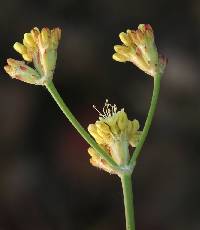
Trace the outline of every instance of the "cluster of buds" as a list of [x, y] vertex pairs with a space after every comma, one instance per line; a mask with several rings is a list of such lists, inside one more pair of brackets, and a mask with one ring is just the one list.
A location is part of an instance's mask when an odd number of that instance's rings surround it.
[[[110, 155], [117, 165], [122, 166], [126, 166], [128, 163], [130, 158], [129, 149], [129, 145], [135, 147], [138, 143], [141, 132], [139, 129], [139, 123], [137, 120], [129, 121], [127, 115], [123, 109], [117, 111], [116, 105], [110, 105], [107, 100], [103, 109], [103, 113], [101, 113], [97, 110], [99, 113], [99, 120], [94, 123], [96, 124], [89, 124], [88, 129], [89, 133], [93, 136], [97, 143]], [[100, 157], [92, 147], [87, 150], [91, 157], [90, 161], [92, 165], [100, 168], [110, 173], [116, 173], [107, 163], [107, 162]]]
[[160, 55], [158, 55], [157, 49], [154, 40], [154, 36], [152, 28], [149, 24], [140, 24], [137, 30], [127, 30], [126, 33], [122, 32], [118, 35], [123, 44], [121, 45], [116, 45], [114, 46], [115, 54], [113, 54], [113, 59], [120, 62], [124, 62], [128, 61], [133, 63], [134, 64], [143, 71], [150, 75], [154, 77], [158, 74], [162, 74], [166, 65], [167, 61], [165, 57]]
[[25, 64], [25, 62], [12, 59], [11, 58], [7, 60], [8, 65], [4, 67], [5, 71], [13, 78], [32, 84], [39, 85], [44, 85], [48, 83], [48, 82], [52, 80], [56, 64], [57, 56], [57, 50], [60, 38], [61, 38], [61, 31], [58, 27], [51, 30], [47, 28], [43, 28], [41, 31], [36, 27], [29, 32], [24, 34], [23, 44], [16, 42], [13, 47], [16, 51], [20, 53], [25, 61], [29, 62], [33, 62], [34, 69]]

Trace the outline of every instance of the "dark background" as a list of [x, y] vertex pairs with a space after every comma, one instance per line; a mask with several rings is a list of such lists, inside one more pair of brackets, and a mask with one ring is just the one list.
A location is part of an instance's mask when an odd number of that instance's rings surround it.
[[200, 1], [196, 0], [187, 1], [165, 0], [156, 1], [134, 0], [85, 0], [27, 1], [23, 0], [11, 1], [1, 1], [0, 14], [0, 61], [1, 65], [0, 94], [0, 230], [112, 230], [121, 230], [125, 228], [121, 187], [119, 179], [90, 166], [87, 151], [88, 146], [71, 126], [47, 92], [43, 87], [29, 85], [9, 78], [3, 69], [8, 57], [22, 59], [12, 48], [15, 41], [22, 41], [23, 34], [30, 31], [34, 26], [52, 28], [58, 26], [62, 29], [62, 37], [58, 51], [58, 58], [54, 82], [62, 97], [85, 128], [98, 119], [98, 114], [92, 107], [93, 103], [101, 110], [106, 98], [112, 103], [116, 103], [119, 109], [124, 107], [130, 119], [138, 118], [143, 126], [149, 106], [153, 83], [152, 79], [130, 63], [122, 64], [112, 61], [113, 45], [119, 44], [118, 33], [129, 28], [136, 29], [139, 23], [150, 23], [154, 29], [158, 50], [169, 58], [169, 62], [162, 82], [159, 103], [153, 124], [134, 173], [134, 193], [137, 230], [200, 230], [200, 160], [199, 149], [200, 107], [199, 103], [200, 91]]

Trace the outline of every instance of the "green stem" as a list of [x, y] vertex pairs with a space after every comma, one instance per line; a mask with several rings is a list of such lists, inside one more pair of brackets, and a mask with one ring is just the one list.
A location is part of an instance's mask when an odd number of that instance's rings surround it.
[[125, 213], [126, 225], [126, 230], [135, 230], [135, 222], [134, 213], [133, 198], [132, 183], [131, 174], [125, 174], [120, 176], [121, 180], [123, 192], [124, 200]]
[[117, 170], [119, 170], [119, 168], [117, 165], [109, 155], [100, 147], [81, 125], [74, 116], [64, 102], [59, 94], [52, 81], [50, 82], [49, 82], [45, 85], [47, 89], [57, 104], [64, 114], [68, 119], [74, 127], [79, 133], [87, 142], [87, 143], [95, 149], [103, 159], [107, 161], [108, 164], [112, 167]]
[[157, 74], [154, 78], [154, 85], [153, 94], [152, 96], [150, 108], [148, 114], [144, 127], [140, 140], [136, 147], [129, 164], [130, 166], [134, 164], [136, 161], [139, 155], [145, 141], [150, 127], [152, 122], [152, 121], [156, 108], [159, 94], [160, 86], [161, 75], [159, 74]]

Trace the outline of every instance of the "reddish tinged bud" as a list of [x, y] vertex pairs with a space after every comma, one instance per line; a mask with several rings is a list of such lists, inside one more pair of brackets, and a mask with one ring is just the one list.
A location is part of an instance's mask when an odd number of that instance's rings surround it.
[[43, 82], [38, 72], [32, 68], [25, 64], [26, 63], [22, 61], [18, 61], [10, 58], [7, 60], [8, 65], [4, 66], [5, 71], [13, 78], [23, 81], [27, 83], [38, 85], [42, 85], [43, 83]]

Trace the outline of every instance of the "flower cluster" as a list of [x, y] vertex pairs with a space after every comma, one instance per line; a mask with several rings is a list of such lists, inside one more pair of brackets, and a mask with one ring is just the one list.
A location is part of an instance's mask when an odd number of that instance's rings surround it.
[[157, 50], [157, 49], [155, 45], [154, 38], [154, 36], [152, 28], [149, 24], [140, 24], [137, 30], [127, 30], [126, 33], [122, 32], [119, 34], [120, 40], [121, 40], [123, 44], [121, 45], [116, 45], [114, 46], [115, 54], [113, 54], [113, 59], [117, 61], [122, 62], [130, 61], [142, 70], [148, 74], [154, 77], [158, 74], [163, 73], [167, 61], [165, 57], [160, 55], [159, 57]]
[[[129, 152], [129, 145], [135, 147], [138, 143], [141, 132], [139, 129], [139, 123], [137, 120], [129, 121], [127, 115], [123, 109], [117, 111], [116, 105], [112, 105], [108, 103], [107, 99], [105, 105], [103, 109], [103, 113], [99, 113], [99, 120], [94, 123], [96, 124], [91, 124], [88, 126], [88, 130], [93, 137], [100, 146], [108, 153], [119, 166], [127, 165], [129, 161], [130, 157]], [[111, 167], [102, 159], [100, 157], [91, 146], [88, 150], [91, 157], [90, 161], [92, 165], [101, 168], [110, 173], [114, 173]]]
[[[24, 61], [19, 61], [11, 58], [7, 59], [7, 64], [4, 68], [7, 73], [13, 78], [32, 84], [39, 85], [45, 85], [50, 92], [53, 90], [49, 87], [52, 80], [56, 64], [57, 56], [57, 50], [61, 36], [61, 31], [58, 27], [51, 30], [47, 28], [42, 28], [41, 31], [36, 27], [28, 33], [24, 33], [23, 43], [16, 42], [13, 47], [17, 52], [21, 54]], [[99, 119], [95, 123], [88, 126], [88, 131], [98, 143], [119, 167], [125, 167], [129, 165], [130, 156], [129, 151], [129, 146], [135, 147], [139, 141], [142, 132], [139, 129], [139, 123], [136, 119], [131, 121], [128, 118], [123, 108], [118, 112], [116, 105], [110, 105], [106, 99], [105, 105], [103, 108], [103, 113], [101, 113], [94, 107], [99, 113]], [[167, 59], [163, 56], [159, 55], [155, 44], [153, 30], [149, 24], [140, 24], [137, 30], [128, 30], [119, 34], [120, 39], [123, 44], [114, 46], [115, 53], [113, 55], [113, 59], [120, 62], [130, 61], [151, 76], [155, 77], [163, 73], [167, 62]], [[93, 148], [91, 147], [87, 150], [91, 157], [90, 161], [93, 165], [111, 173], [118, 174], [106, 160], [102, 159], [98, 152]], [[33, 62], [33, 68], [29, 66], [26, 62]], [[159, 79], [158, 77], [153, 79]]]
[[33, 62], [35, 69], [32, 68], [25, 64], [25, 62], [12, 59], [11, 58], [7, 60], [8, 65], [4, 67], [5, 71], [13, 78], [29, 83], [39, 85], [44, 85], [52, 80], [57, 58], [57, 50], [60, 38], [61, 38], [61, 31], [58, 27], [51, 30], [47, 28], [43, 28], [41, 31], [36, 27], [29, 32], [24, 34], [23, 44], [16, 42], [14, 45], [14, 49], [21, 54], [24, 60], [28, 62]]

